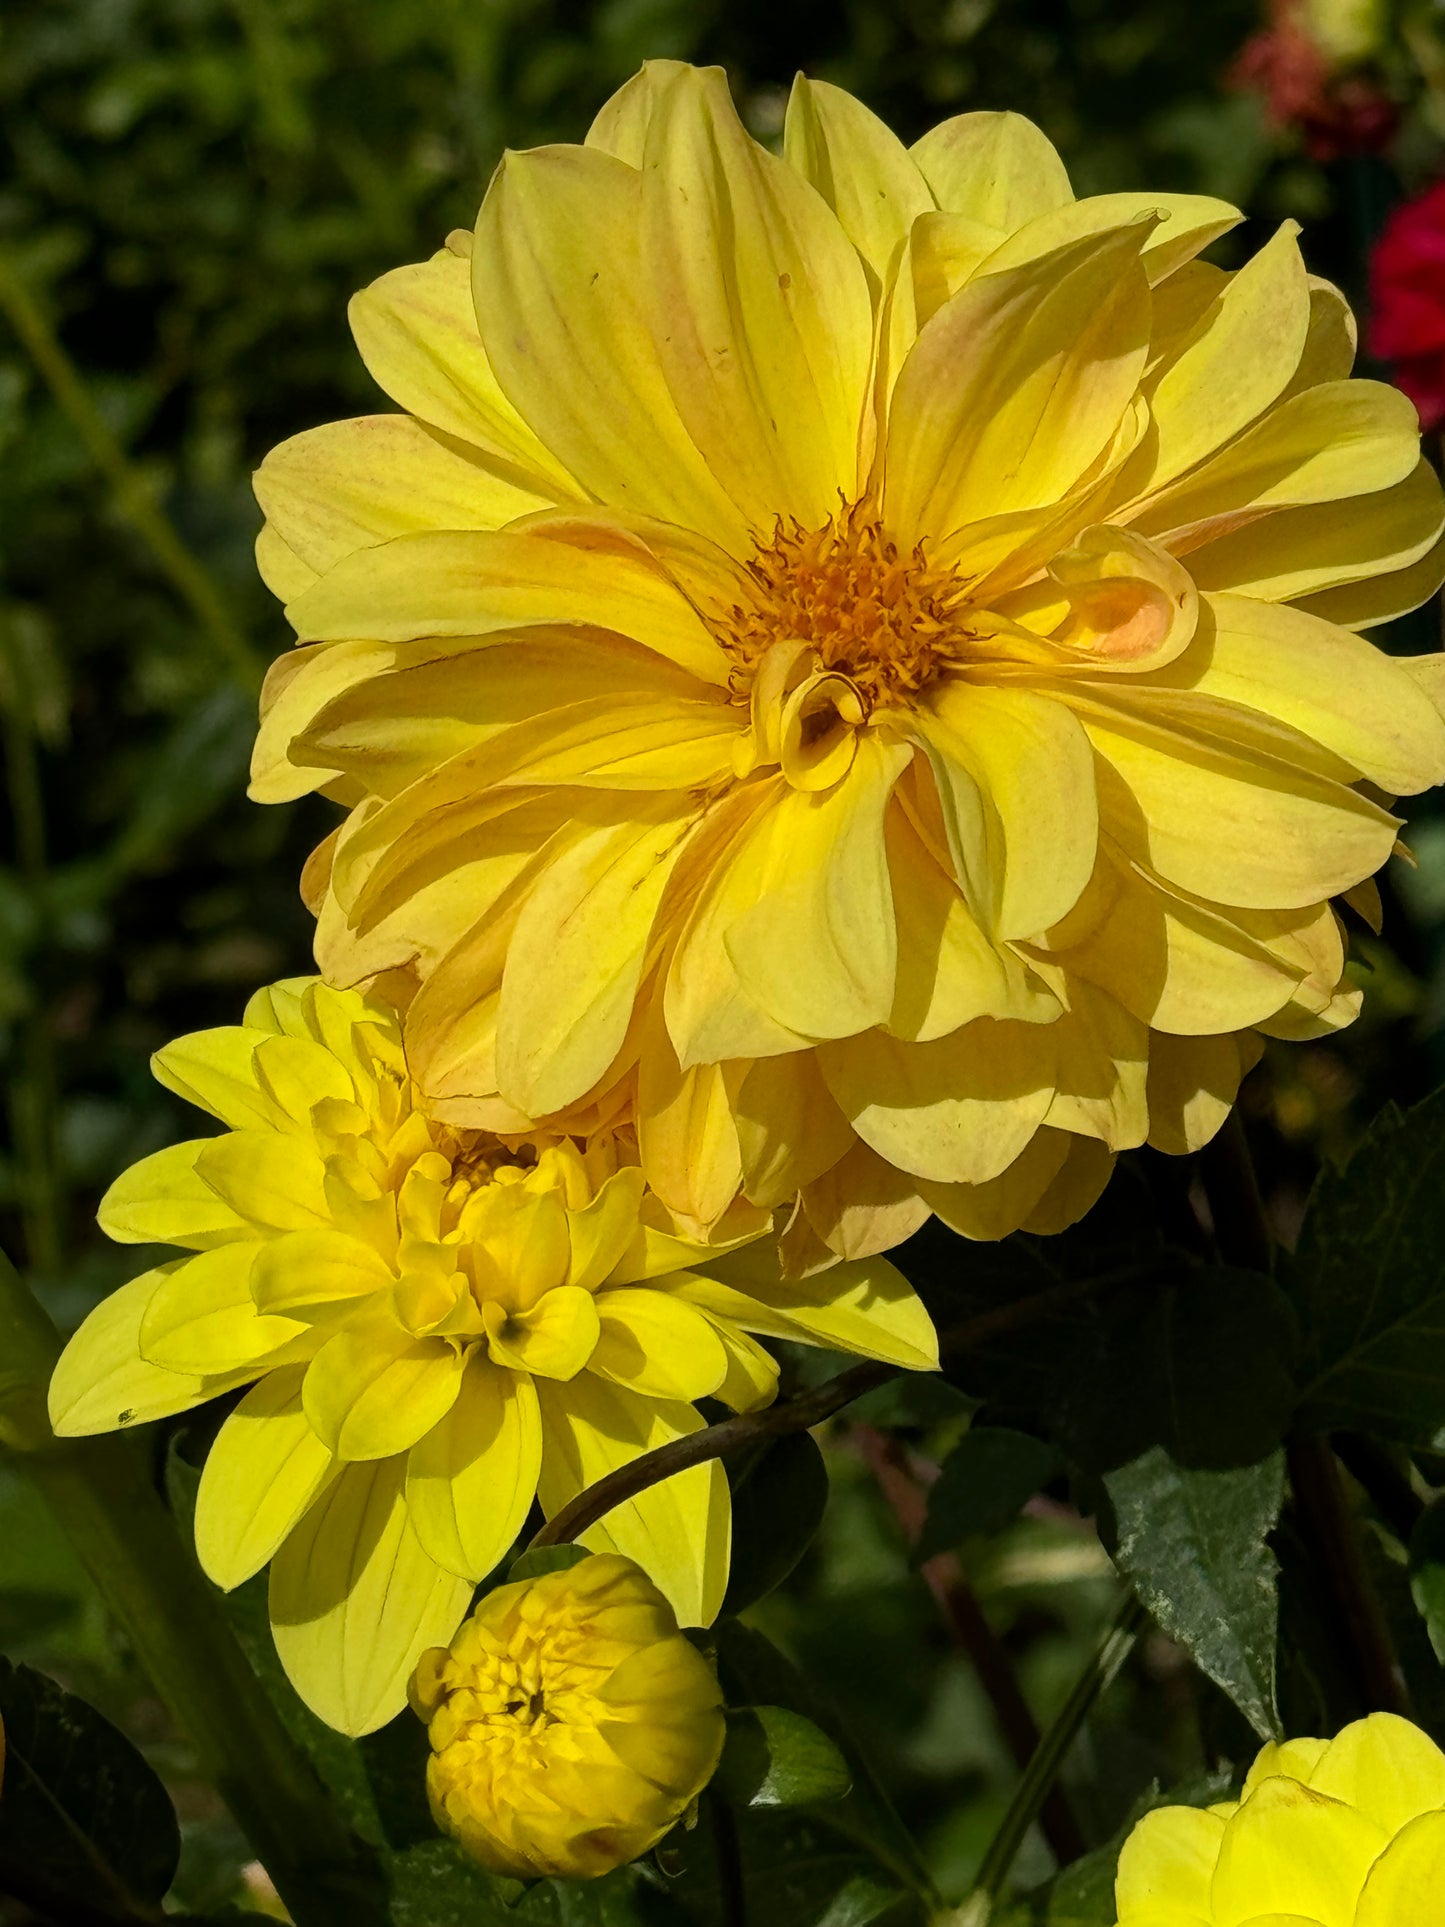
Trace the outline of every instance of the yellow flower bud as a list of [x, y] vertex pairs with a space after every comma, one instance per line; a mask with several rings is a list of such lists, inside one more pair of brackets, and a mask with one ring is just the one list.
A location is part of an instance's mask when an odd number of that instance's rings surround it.
[[666, 1833], [701, 1791], [716, 1767], [725, 1734], [721, 1698], [712, 1666], [680, 1632], [671, 1606], [638, 1566], [619, 1555], [607, 1554], [487, 1594], [447, 1647], [423, 1653], [410, 1686], [411, 1707], [427, 1723], [432, 1750], [427, 1777], [432, 1811], [439, 1827], [492, 1872], [518, 1877], [593, 1878], [642, 1855]]
[[1119, 1927], [1345, 1927], [1422, 1927], [1439, 1916], [1439, 1895], [1445, 1891], [1445, 1756], [1424, 1733], [1403, 1719], [1379, 1713], [1345, 1728], [1335, 1740], [1302, 1739], [1263, 1748], [1246, 1780], [1240, 1800], [1206, 1810], [1171, 1806], [1147, 1814], [1134, 1829], [1121, 1852], [1115, 1892]]

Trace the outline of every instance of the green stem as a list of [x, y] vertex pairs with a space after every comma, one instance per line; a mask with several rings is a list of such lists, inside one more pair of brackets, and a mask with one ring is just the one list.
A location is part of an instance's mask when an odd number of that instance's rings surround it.
[[148, 546], [156, 564], [194, 614], [206, 638], [229, 672], [248, 688], [259, 687], [263, 666], [258, 654], [232, 620], [220, 592], [157, 503], [144, 477], [129, 459], [95, 405], [81, 375], [11, 262], [0, 252], [0, 307], [111, 489], [118, 509]]
[[983, 1860], [975, 1889], [994, 1901], [999, 1896], [1017, 1855], [1060, 1772], [1069, 1751], [1096, 1700], [1116, 1676], [1132, 1648], [1146, 1615], [1133, 1593], [1123, 1596], [1097, 1649], [1057, 1715], [1046, 1730]]
[[[7, 1096], [17, 1167], [17, 1186], [29, 1261], [37, 1270], [52, 1273], [61, 1268], [64, 1240], [64, 1204], [59, 1147], [54, 1054], [50, 1015], [42, 1001], [19, 1028], [17, 1047], [18, 1065]], [[47, 866], [45, 810], [34, 724], [34, 708], [21, 651], [14, 651], [10, 665], [11, 699], [3, 714], [6, 790], [10, 804], [17, 869], [29, 888], [37, 911], [43, 913]]]
[[259, 1686], [212, 1593], [148, 1477], [143, 1457], [129, 1439], [57, 1441], [48, 1427], [44, 1388], [60, 1346], [55, 1328], [9, 1264], [0, 1260], [0, 1439], [41, 1492], [124, 1631], [139, 1661], [195, 1747], [198, 1763], [228, 1803], [299, 1927], [355, 1927], [363, 1919], [365, 1896], [357, 1849]]

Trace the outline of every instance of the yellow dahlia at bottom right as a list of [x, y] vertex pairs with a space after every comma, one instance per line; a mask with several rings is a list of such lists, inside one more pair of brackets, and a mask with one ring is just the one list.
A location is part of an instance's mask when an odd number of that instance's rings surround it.
[[1206, 1810], [1183, 1807], [1159, 1808], [1140, 1820], [1121, 1851], [1116, 1887], [1118, 1927], [1436, 1927], [1445, 1911], [1445, 1756], [1421, 1730], [1397, 1716], [1377, 1714], [1346, 1727], [1333, 1741], [1303, 1739], [1265, 1746], [1249, 1773], [1239, 1800]]
[[1383, 384], [1350, 379], [1355, 328], [1341, 295], [1307, 273], [1291, 224], [1233, 273], [1197, 258], [1239, 215], [1207, 198], [1134, 192], [1077, 200], [1049, 142], [1016, 115], [963, 114], [907, 149], [850, 95], [800, 80], [779, 159], [743, 130], [720, 71], [653, 62], [605, 107], [584, 143], [506, 155], [471, 234], [359, 294], [352, 321], [367, 366], [405, 411], [317, 428], [274, 451], [256, 480], [268, 521], [257, 553], [303, 644], [269, 679], [252, 794], [277, 801], [319, 786], [350, 812], [309, 868], [321, 970], [336, 984], [410, 971], [405, 1045], [426, 1107], [447, 1124], [509, 1133], [634, 1108], [648, 1183], [704, 1236], [735, 1200], [800, 1204], [785, 1249], [797, 1270], [895, 1243], [932, 1210], [971, 1237], [1059, 1227], [1088, 1207], [1124, 1147], [1194, 1148], [1219, 1127], [1264, 1033], [1308, 1037], [1351, 1020], [1338, 898], [1368, 916], [1399, 826], [1388, 802], [1445, 776], [1440, 657], [1392, 661], [1355, 632], [1419, 603], [1439, 586], [1445, 510], [1408, 401]]

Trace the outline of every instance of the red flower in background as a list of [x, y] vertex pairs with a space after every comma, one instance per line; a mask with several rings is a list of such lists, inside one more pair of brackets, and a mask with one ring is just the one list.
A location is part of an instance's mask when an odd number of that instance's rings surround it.
[[1382, 148], [1393, 135], [1399, 118], [1394, 104], [1371, 77], [1358, 71], [1340, 71], [1339, 64], [1311, 30], [1309, 11], [1303, 0], [1269, 0], [1269, 23], [1246, 43], [1226, 78], [1232, 87], [1262, 95], [1268, 122], [1276, 128], [1299, 127], [1310, 156], [1321, 163]]
[[1396, 383], [1414, 402], [1427, 429], [1445, 422], [1445, 181], [1396, 210], [1387, 223], [1371, 259], [1371, 320], [1366, 343], [1372, 356], [1392, 364]]

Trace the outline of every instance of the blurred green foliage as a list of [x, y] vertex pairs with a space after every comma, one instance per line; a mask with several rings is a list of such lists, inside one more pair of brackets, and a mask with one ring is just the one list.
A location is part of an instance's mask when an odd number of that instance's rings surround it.
[[[962, 108], [1012, 107], [1039, 121], [1060, 146], [1082, 192], [1143, 185], [1224, 194], [1262, 221], [1301, 217], [1313, 264], [1358, 290], [1363, 246], [1393, 190], [1382, 163], [1317, 164], [1222, 78], [1259, 16], [1248, 0], [591, 0], [6, 0], [0, 33], [0, 268], [53, 328], [102, 427], [192, 556], [259, 666], [287, 645], [286, 626], [253, 572], [250, 471], [272, 443], [309, 425], [378, 405], [344, 327], [349, 292], [470, 222], [502, 148], [578, 137], [605, 96], [650, 55], [725, 62], [752, 130], [775, 137], [795, 68], [851, 87], [908, 138]], [[123, 1164], [181, 1133], [180, 1109], [148, 1079], [147, 1053], [183, 1030], [234, 1020], [253, 986], [308, 967], [309, 922], [295, 890], [302, 858], [329, 825], [324, 804], [260, 810], [242, 797], [255, 693], [175, 585], [10, 323], [0, 315], [0, 692], [10, 833], [0, 864], [0, 1049], [7, 1130], [0, 1170], [0, 1242], [25, 1263], [64, 1325], [144, 1258], [105, 1247], [92, 1226], [98, 1193]], [[945, 1895], [965, 1892], [1016, 1777], [974, 1666], [949, 1633], [853, 1436], [840, 1426], [829, 1452], [830, 1496], [822, 1530], [792, 1578], [754, 1616], [831, 1695], [923, 1846]], [[1346, 1144], [1381, 1096], [1425, 1089], [1445, 1025], [1445, 821], [1426, 821], [1384, 942], [1369, 949], [1367, 1019], [1341, 1041], [1282, 1052], [1254, 1082], [1252, 1108], [1278, 1127], [1267, 1174], [1281, 1220], [1298, 1210], [1314, 1147]], [[242, 1845], [108, 1628], [83, 1576], [27, 1489], [0, 1467], [0, 1648], [74, 1684], [147, 1745], [179, 1797], [186, 1841], [176, 1901], [193, 1909], [241, 1897]], [[1040, 1720], [1061, 1704], [1117, 1588], [1094, 1528], [1058, 1487], [1006, 1530], [965, 1540], [958, 1562]], [[1240, 1720], [1161, 1635], [1147, 1637], [1071, 1760], [1070, 1793], [1087, 1840], [1106, 1840], [1142, 1792], [1249, 1744]], [[919, 1390], [884, 1394], [873, 1418], [898, 1425], [925, 1475], [959, 1437], [968, 1402]], [[1042, 1877], [1050, 1855], [1033, 1839], [1020, 1872]]]

